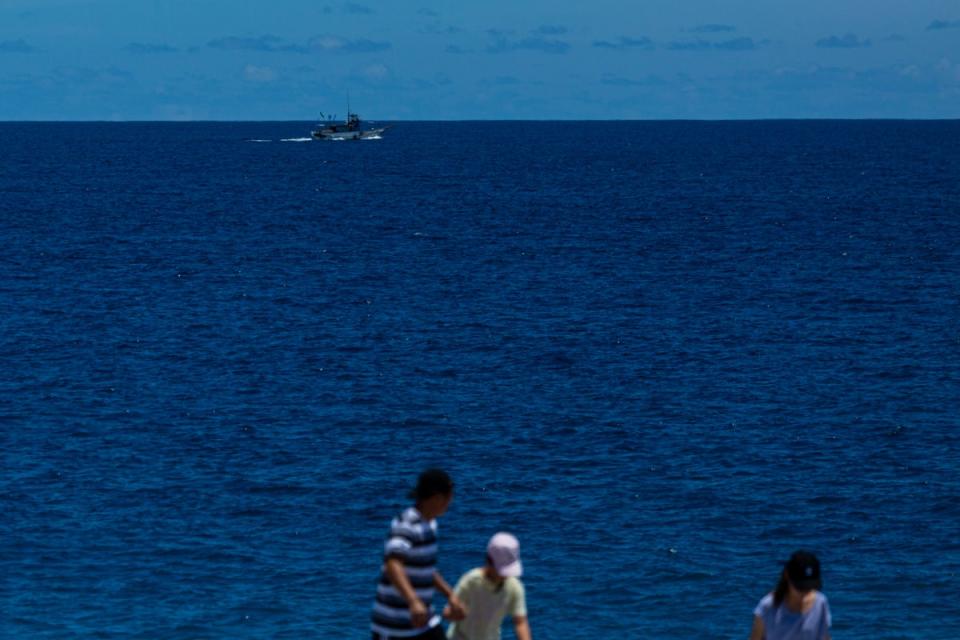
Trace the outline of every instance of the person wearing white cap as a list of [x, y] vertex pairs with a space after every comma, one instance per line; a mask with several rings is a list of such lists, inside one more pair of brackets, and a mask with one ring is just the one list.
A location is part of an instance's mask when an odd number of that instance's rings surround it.
[[[523, 569], [519, 552], [519, 543], [516, 537], [506, 532], [499, 532], [492, 537], [487, 546], [487, 557], [485, 566], [470, 570], [461, 577], [454, 589], [454, 593], [466, 610], [466, 617], [450, 625], [447, 635], [450, 640], [500, 640], [502, 622], [507, 615], [512, 617], [517, 640], [532, 640], [527, 616], [524, 586], [520, 580]], [[452, 612], [444, 610], [445, 617]]]

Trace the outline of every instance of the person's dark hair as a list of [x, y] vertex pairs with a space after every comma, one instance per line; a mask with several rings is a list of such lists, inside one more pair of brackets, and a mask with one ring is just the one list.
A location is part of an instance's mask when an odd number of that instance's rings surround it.
[[416, 487], [410, 494], [411, 498], [419, 501], [428, 499], [438, 494], [449, 495], [453, 489], [453, 482], [447, 473], [441, 469], [433, 468], [426, 470], [420, 474]]
[[785, 564], [773, 593], [773, 601], [774, 607], [779, 607], [785, 598], [791, 581], [798, 590], [822, 589], [822, 584], [819, 561], [813, 553], [806, 551], [800, 550], [793, 553], [790, 558]]
[[780, 578], [773, 592], [773, 604], [775, 608], [781, 605], [788, 591], [788, 581], [785, 572], [781, 572]]

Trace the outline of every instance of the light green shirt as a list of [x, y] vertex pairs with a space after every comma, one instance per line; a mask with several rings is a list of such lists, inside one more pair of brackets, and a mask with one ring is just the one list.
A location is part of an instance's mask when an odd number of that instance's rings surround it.
[[506, 578], [501, 587], [485, 577], [483, 568], [476, 568], [463, 575], [458, 582], [454, 590], [456, 595], [468, 610], [467, 616], [464, 620], [452, 623], [447, 634], [451, 640], [501, 640], [500, 627], [505, 616], [527, 616], [524, 587], [520, 580], [513, 577]]

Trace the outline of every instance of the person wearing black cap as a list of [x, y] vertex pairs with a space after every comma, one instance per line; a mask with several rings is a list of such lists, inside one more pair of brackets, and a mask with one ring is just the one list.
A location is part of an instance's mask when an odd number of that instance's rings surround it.
[[754, 610], [754, 620], [750, 640], [830, 640], [831, 614], [826, 596], [819, 591], [822, 587], [819, 561], [813, 553], [803, 550], [794, 552], [785, 564], [779, 581], [774, 591], [763, 598]]
[[371, 628], [373, 640], [444, 640], [440, 614], [436, 614], [432, 606], [432, 599], [435, 589], [447, 596], [451, 619], [462, 619], [466, 612], [449, 585], [436, 569], [437, 551], [437, 518], [445, 513], [453, 497], [453, 484], [448, 474], [441, 469], [429, 469], [420, 474], [416, 487], [410, 494], [416, 505], [409, 508], [393, 519], [384, 549], [384, 559], [372, 614]]

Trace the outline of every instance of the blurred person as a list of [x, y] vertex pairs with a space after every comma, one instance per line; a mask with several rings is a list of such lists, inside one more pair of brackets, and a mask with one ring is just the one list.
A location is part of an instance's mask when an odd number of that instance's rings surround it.
[[444, 615], [453, 620], [447, 635], [450, 640], [499, 640], [501, 636], [501, 625], [506, 616], [511, 616], [517, 640], [532, 640], [527, 615], [524, 586], [519, 579], [522, 573], [518, 539], [509, 533], [501, 532], [494, 535], [487, 544], [486, 565], [471, 570], [464, 574], [457, 583], [454, 592], [465, 608], [466, 617], [458, 621], [453, 617], [456, 612], [449, 607], [444, 610]]
[[419, 475], [416, 487], [410, 494], [415, 503], [393, 519], [384, 548], [384, 558], [372, 615], [371, 627], [373, 640], [444, 640], [441, 618], [433, 609], [432, 599], [436, 589], [449, 599], [445, 611], [451, 620], [463, 619], [464, 610], [457, 596], [436, 569], [437, 555], [437, 519], [446, 512], [453, 497], [453, 484], [448, 474], [441, 469], [428, 469]]
[[778, 583], [773, 591], [762, 598], [754, 611], [754, 619], [750, 640], [830, 640], [831, 614], [826, 596], [820, 592], [822, 585], [819, 561], [813, 553], [801, 550], [795, 552], [785, 564]]

